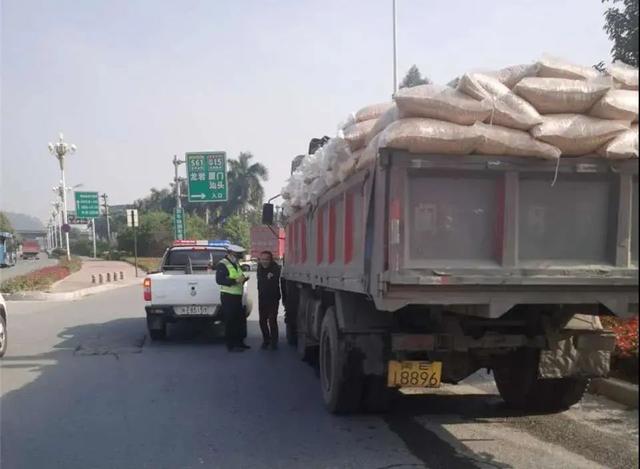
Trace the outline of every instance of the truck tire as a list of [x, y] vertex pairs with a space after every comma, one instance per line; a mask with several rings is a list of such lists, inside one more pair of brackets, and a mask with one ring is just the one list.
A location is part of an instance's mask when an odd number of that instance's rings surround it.
[[308, 307], [309, 309], [315, 300], [309, 300], [304, 308], [298, 308], [298, 317], [296, 322], [297, 334], [296, 347], [297, 345], [297, 352], [300, 359], [312, 365], [316, 365], [318, 356], [318, 346], [314, 344], [310, 345], [306, 332], [308, 328], [307, 320], [308, 322]]
[[296, 346], [297, 342], [297, 334], [295, 326], [292, 322], [290, 318], [285, 322], [285, 331], [287, 343], [291, 346]]
[[344, 337], [339, 334], [335, 311], [333, 307], [329, 307], [325, 315], [322, 323], [319, 354], [320, 370], [320, 381], [323, 398], [325, 405], [330, 412], [335, 414], [357, 412], [360, 407], [362, 395], [362, 379], [358, 364], [353, 362], [355, 357], [349, 351]]
[[524, 410], [544, 412], [555, 412], [565, 410], [580, 401], [588, 386], [589, 378], [573, 377], [546, 379], [537, 378], [539, 350], [522, 350], [513, 353], [507, 365], [498, 367], [493, 370], [496, 384], [501, 396], [510, 407]]
[[362, 405], [366, 412], [375, 413], [383, 413], [388, 411], [392, 401], [393, 390], [387, 387], [385, 378], [381, 376], [367, 376], [365, 383], [363, 394]]

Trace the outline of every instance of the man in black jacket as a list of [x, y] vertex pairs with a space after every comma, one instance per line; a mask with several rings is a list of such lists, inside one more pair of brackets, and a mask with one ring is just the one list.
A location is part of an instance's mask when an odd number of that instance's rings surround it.
[[247, 335], [246, 326], [246, 317], [242, 302], [244, 290], [243, 285], [248, 279], [244, 274], [237, 261], [245, 250], [239, 246], [231, 245], [227, 249], [227, 255], [217, 264], [216, 271], [216, 283], [220, 285], [222, 314], [225, 324], [225, 337], [228, 350], [232, 352], [239, 352], [251, 348], [243, 342]]
[[257, 272], [259, 308], [259, 323], [263, 338], [262, 348], [276, 350], [278, 346], [278, 332], [277, 317], [281, 295], [280, 290], [280, 278], [281, 268], [273, 259], [273, 254], [269, 251], [263, 251], [260, 255], [260, 260]]

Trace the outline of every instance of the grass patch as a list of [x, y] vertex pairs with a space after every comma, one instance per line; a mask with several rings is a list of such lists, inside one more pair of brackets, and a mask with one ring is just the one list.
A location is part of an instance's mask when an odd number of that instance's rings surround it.
[[59, 260], [58, 265], [42, 268], [26, 274], [9, 279], [0, 284], [0, 292], [7, 293], [12, 293], [28, 291], [43, 291], [48, 289], [54, 283], [66, 277], [72, 273], [79, 270], [82, 264], [79, 258], [72, 257], [69, 261], [65, 258]]
[[[138, 257], [138, 267], [146, 272], [151, 272], [159, 270], [160, 264], [162, 257]], [[122, 260], [134, 266], [135, 257], [126, 257], [122, 259]]]

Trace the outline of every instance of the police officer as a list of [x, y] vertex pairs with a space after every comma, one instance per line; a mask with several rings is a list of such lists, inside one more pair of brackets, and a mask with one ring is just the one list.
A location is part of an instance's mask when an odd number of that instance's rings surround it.
[[216, 270], [216, 283], [220, 285], [222, 313], [225, 324], [225, 336], [227, 349], [232, 352], [240, 352], [251, 348], [243, 342], [247, 334], [246, 327], [246, 318], [244, 309], [242, 304], [243, 290], [243, 285], [249, 279], [243, 273], [238, 262], [244, 250], [241, 246], [229, 245], [227, 248], [227, 254], [218, 264]]

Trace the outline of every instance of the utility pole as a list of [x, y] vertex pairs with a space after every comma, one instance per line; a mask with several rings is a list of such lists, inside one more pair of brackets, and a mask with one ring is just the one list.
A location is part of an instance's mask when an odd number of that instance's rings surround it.
[[100, 196], [103, 200], [103, 204], [106, 221], [107, 231], [107, 242], [109, 246], [111, 243], [111, 237], [110, 224], [109, 215], [108, 196], [105, 192]]
[[175, 190], [176, 204], [176, 208], [181, 209], [181, 196], [180, 179], [178, 173], [178, 169], [179, 165], [186, 163], [184, 160], [179, 160], [175, 154], [173, 159], [174, 171], [174, 180]]
[[394, 95], [398, 90], [397, 75], [397, 19], [396, 4], [396, 0], [392, 0], [393, 29], [393, 91]]

